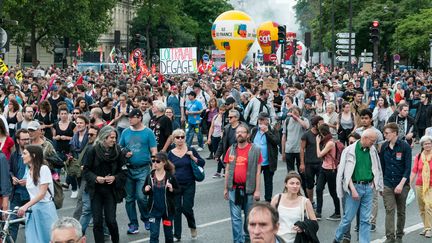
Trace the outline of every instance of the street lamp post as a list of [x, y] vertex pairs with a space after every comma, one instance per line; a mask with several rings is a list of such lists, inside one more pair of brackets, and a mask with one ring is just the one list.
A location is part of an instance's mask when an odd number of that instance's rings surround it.
[[322, 0], [319, 0], [319, 14], [320, 18], [319, 23], [319, 48], [318, 53], [319, 51], [318, 60], [319, 64], [321, 64], [321, 57], [322, 41], [322, 13], [323, 15], [322, 10]]
[[334, 0], [332, 0], [332, 15], [331, 19], [332, 31], [331, 52], [332, 50], [331, 66], [331, 70], [334, 70], [335, 51], [335, 15], [334, 4]]
[[430, 47], [430, 58], [429, 67], [432, 68], [432, 32], [430, 35], [429, 33]]
[[352, 19], [353, 15], [352, 6], [352, 0], [350, 0], [349, 3], [349, 39], [348, 41], [349, 45], [348, 66], [348, 70], [351, 71], [352, 71], [351, 52], [352, 47], [351, 43], [352, 31]]

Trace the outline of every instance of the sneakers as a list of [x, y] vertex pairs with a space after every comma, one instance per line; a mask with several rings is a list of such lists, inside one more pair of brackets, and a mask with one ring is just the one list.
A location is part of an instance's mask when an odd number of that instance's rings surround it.
[[223, 176], [219, 173], [215, 173], [212, 178], [220, 178]]
[[203, 148], [201, 147], [199, 147], [195, 150], [198, 152], [204, 151], [203, 150]]
[[181, 238], [178, 238], [174, 236], [174, 242], [180, 242], [181, 240]]
[[70, 198], [75, 199], [78, 197], [78, 191], [72, 191]]
[[375, 224], [371, 224], [371, 229], [370, 230], [371, 232], [375, 232], [376, 230], [376, 225]]
[[192, 239], [196, 239], [197, 237], [197, 230], [193, 228], [190, 228], [191, 234]]
[[150, 229], [150, 224], [149, 220], [145, 220], [144, 223], [145, 228], [148, 232]]
[[431, 238], [432, 236], [432, 231], [431, 230], [427, 230], [424, 235], [426, 238]]
[[321, 220], [322, 218], [322, 217], [321, 213], [316, 212], [316, 216], [317, 220]]
[[129, 227], [127, 231], [127, 234], [138, 234], [139, 232], [138, 227], [134, 225], [129, 225]]
[[334, 214], [326, 218], [327, 220], [334, 221], [339, 221], [341, 218], [340, 214], [338, 214], [334, 213]]

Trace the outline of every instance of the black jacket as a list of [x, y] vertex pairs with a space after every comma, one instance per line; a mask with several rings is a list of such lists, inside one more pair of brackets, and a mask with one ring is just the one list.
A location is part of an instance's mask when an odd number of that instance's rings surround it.
[[[231, 126], [231, 124], [227, 124], [224, 128], [223, 132], [223, 136], [219, 143], [217, 150], [215, 154], [215, 158], [220, 158], [222, 155], [222, 159], [221, 160], [223, 161], [225, 154], [228, 149], [232, 144], [229, 144], [229, 138], [227, 135]], [[242, 124], [247, 125], [246, 123], [242, 122], [239, 123]]]
[[[415, 122], [414, 118], [408, 115], [406, 119], [407, 119], [408, 124], [407, 125], [407, 129], [405, 132], [404, 136], [399, 136], [405, 138], [405, 136], [409, 130], [410, 131], [413, 133], [413, 139], [416, 135], [416, 129], [414, 128]], [[394, 123], [398, 124], [398, 120], [400, 119], [399, 114], [398, 112], [394, 112], [389, 118], [387, 122], [388, 123], [394, 122]]]
[[[91, 146], [87, 151], [85, 158], [83, 160], [84, 168], [83, 173], [83, 177], [86, 181], [86, 190], [89, 194], [91, 199], [95, 198], [94, 197], [95, 191], [97, 187], [102, 185], [96, 183], [96, 176], [107, 176], [102, 174], [101, 165], [107, 162], [98, 156], [96, 152], [96, 146]], [[119, 151], [117, 154], [117, 158], [112, 159], [116, 161], [111, 164], [111, 175], [115, 177], [114, 184], [109, 185], [111, 189], [117, 203], [120, 203], [125, 196], [126, 196], [125, 187], [127, 175], [127, 169], [124, 155], [120, 152], [121, 150], [117, 143], [115, 148]], [[106, 186], [104, 183], [103, 186]]]
[[[175, 196], [179, 191], [179, 187], [175, 177], [168, 172], [166, 172], [165, 181], [165, 186], [167, 182], [168, 180], [171, 184], [173, 188], [173, 192], [171, 192], [165, 187], [165, 196], [166, 214], [168, 218], [172, 218], [174, 216], [175, 212]], [[154, 178], [155, 170], [152, 170], [151, 172], [146, 178], [142, 191], [144, 195], [148, 195], [148, 199], [147, 208], [149, 213], [151, 213], [153, 206], [155, 202], [153, 200], [153, 194]], [[150, 191], [146, 192], [145, 187], [149, 184], [152, 188]], [[159, 203], [161, 202], [157, 202], [155, 203]]]
[[417, 108], [417, 112], [414, 121], [415, 121], [415, 125], [418, 126], [419, 122], [423, 122], [418, 120], [420, 119], [420, 114], [424, 109], [426, 112], [426, 125], [425, 123], [423, 127], [425, 127], [427, 128], [432, 126], [432, 105], [430, 104], [424, 105], [421, 103], [420, 103]]
[[316, 220], [312, 220], [306, 219], [303, 221], [298, 221], [293, 225], [295, 225], [302, 229], [304, 231], [301, 233], [297, 233], [296, 236], [294, 243], [318, 243], [320, 242], [317, 236], [317, 231], [318, 233], [319, 226]]
[[[265, 134], [267, 142], [267, 151], [270, 171], [272, 172], [276, 171], [277, 167], [278, 155], [278, 146], [280, 142], [279, 136], [273, 130], [269, 125], [269, 129]], [[256, 127], [252, 129], [251, 134], [251, 142], [253, 142], [256, 135], [258, 131], [258, 127]]]

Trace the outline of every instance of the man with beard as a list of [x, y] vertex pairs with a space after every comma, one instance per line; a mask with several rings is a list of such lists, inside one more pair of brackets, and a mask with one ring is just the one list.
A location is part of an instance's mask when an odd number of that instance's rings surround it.
[[[236, 139], [237, 143], [233, 144], [227, 151], [225, 155], [224, 161], [226, 164], [225, 175], [224, 198], [229, 201], [231, 216], [233, 239], [234, 242], [249, 242], [249, 235], [246, 222], [247, 222], [247, 216], [254, 200], [260, 200], [260, 182], [261, 164], [263, 160], [259, 147], [248, 142], [250, 135], [248, 127], [241, 123], [236, 130]], [[242, 221], [242, 209], [244, 212], [245, 217], [244, 224]]]

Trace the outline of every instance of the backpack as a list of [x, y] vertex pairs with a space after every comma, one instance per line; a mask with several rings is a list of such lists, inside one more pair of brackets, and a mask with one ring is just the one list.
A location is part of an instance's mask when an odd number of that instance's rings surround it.
[[48, 191], [50, 194], [53, 201], [55, 205], [56, 209], [58, 209], [62, 208], [63, 205], [64, 195], [62, 186], [58, 180], [53, 180], [54, 192], [54, 198], [51, 191], [48, 186]]
[[335, 167], [337, 168], [340, 162], [341, 158], [342, 151], [343, 151], [345, 147], [343, 143], [338, 140], [336, 142], [335, 140], [336, 156], [334, 159]]

